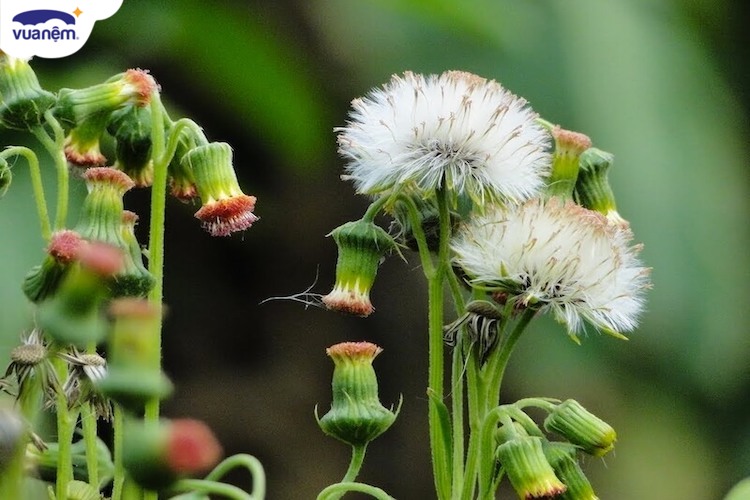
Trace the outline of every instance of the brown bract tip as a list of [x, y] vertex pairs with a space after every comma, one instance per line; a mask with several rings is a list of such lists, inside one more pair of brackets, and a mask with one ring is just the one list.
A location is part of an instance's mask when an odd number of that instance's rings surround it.
[[73, 145], [72, 144], [65, 146], [64, 153], [67, 161], [71, 164], [78, 167], [87, 168], [104, 167], [107, 162], [107, 158], [96, 148], [83, 151], [78, 149]]
[[328, 309], [346, 313], [362, 317], [367, 317], [375, 311], [369, 298], [353, 291], [347, 291], [339, 289], [335, 289], [321, 299], [323, 303]]
[[111, 184], [119, 188], [123, 193], [133, 188], [135, 185], [132, 179], [126, 174], [116, 169], [108, 167], [99, 167], [95, 168], [91, 168], [84, 172], [83, 177], [89, 186], [95, 183], [102, 183]]
[[447, 77], [450, 81], [457, 82], [462, 81], [466, 83], [468, 87], [474, 86], [478, 86], [483, 85], [487, 83], [486, 79], [482, 77], [472, 73], [460, 70], [451, 70], [443, 73], [443, 76]]
[[170, 194], [175, 197], [179, 200], [186, 203], [194, 199], [197, 195], [197, 190], [195, 184], [187, 182], [177, 182], [174, 178], [170, 178]]
[[60, 230], [53, 234], [47, 249], [48, 254], [61, 263], [68, 263], [76, 259], [80, 250], [81, 246], [84, 242], [81, 237], [76, 231], [70, 230]]
[[159, 86], [147, 70], [137, 68], [127, 70], [123, 79], [134, 86], [135, 86], [137, 95], [136, 105], [141, 106], [145, 106], [149, 104], [152, 94], [159, 91]]
[[222, 455], [222, 448], [210, 428], [203, 422], [191, 419], [180, 419], [171, 421], [166, 460], [170, 469], [179, 474], [190, 474], [205, 471], [216, 465]]
[[138, 222], [139, 218], [139, 216], [134, 212], [127, 210], [123, 210], [122, 217], [122, 222], [125, 224], [129, 224], [134, 225]]
[[355, 358], [364, 358], [373, 359], [382, 352], [382, 348], [372, 343], [364, 341], [359, 342], [345, 342], [336, 344], [326, 349], [327, 355], [332, 357]]
[[578, 155], [591, 147], [592, 143], [591, 139], [586, 135], [581, 133], [563, 129], [559, 126], [555, 126], [552, 130], [552, 134], [555, 140], [557, 148]]
[[244, 230], [250, 228], [259, 218], [253, 212], [256, 201], [256, 196], [240, 195], [208, 203], [195, 213], [195, 217], [202, 221], [202, 226], [213, 236], [228, 236], [235, 232]]

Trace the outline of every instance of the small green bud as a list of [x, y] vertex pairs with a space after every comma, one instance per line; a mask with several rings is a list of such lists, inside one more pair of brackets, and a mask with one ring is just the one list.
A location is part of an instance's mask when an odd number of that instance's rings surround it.
[[177, 419], [170, 421], [164, 420], [155, 425], [139, 422], [130, 422], [126, 427], [127, 440], [123, 443], [123, 462], [127, 471], [138, 484], [147, 489], [160, 490], [168, 487], [181, 477], [187, 476], [207, 471], [217, 463], [222, 453], [221, 447], [211, 430], [202, 422], [189, 419]]
[[596, 148], [590, 148], [580, 155], [580, 170], [574, 193], [574, 198], [577, 203], [584, 207], [601, 213], [611, 220], [619, 224], [628, 224], [617, 212], [615, 197], [608, 178], [609, 169], [614, 160], [614, 155]]
[[125, 245], [125, 253], [124, 264], [122, 272], [115, 276], [112, 285], [113, 296], [145, 297], [155, 284], [155, 277], [148, 271], [143, 263], [143, 256], [140, 245], [135, 235], [135, 226], [138, 220], [138, 215], [130, 211], [124, 210], [122, 216], [122, 222], [121, 229], [122, 239]]
[[202, 202], [202, 208], [195, 213], [195, 217], [202, 221], [202, 227], [213, 236], [228, 236], [235, 232], [250, 228], [259, 218], [253, 213], [256, 201], [256, 197], [245, 195], [240, 188], [232, 162], [232, 149], [227, 143], [211, 143], [194, 148], [184, 155], [181, 160], [192, 172], [197, 190]]
[[130, 298], [121, 298], [112, 302], [109, 311], [114, 321], [113, 327], [108, 340], [108, 367], [106, 377], [95, 382], [96, 387], [104, 394], [128, 409], [139, 412], [148, 401], [156, 398], [162, 399], [171, 393], [172, 385], [158, 367], [160, 354], [158, 340], [154, 335], [157, 325], [161, 320], [158, 310], [144, 299]]
[[338, 258], [336, 268], [336, 280], [333, 290], [322, 299], [327, 308], [365, 317], [371, 314], [374, 310], [369, 295], [374, 282], [381, 259], [396, 246], [395, 242], [383, 229], [371, 222], [362, 220], [347, 223], [335, 229], [330, 234], [338, 246]]
[[187, 164], [182, 162], [182, 158], [194, 147], [192, 138], [183, 133], [178, 140], [174, 155], [168, 166], [170, 193], [179, 200], [183, 202], [188, 202], [194, 199], [198, 194], [193, 173], [191, 168]]
[[151, 185], [153, 180], [153, 163], [151, 159], [151, 113], [148, 108], [129, 106], [113, 113], [110, 119], [107, 129], [116, 141], [115, 150], [116, 159], [114, 167], [126, 173], [135, 183], [136, 187], [146, 187]]
[[55, 104], [56, 99], [55, 95], [42, 89], [35, 74], [27, 60], [10, 56], [0, 50], [0, 126], [18, 130], [27, 130], [42, 123], [44, 114], [49, 109]]
[[63, 345], [71, 344], [80, 348], [100, 342], [106, 333], [106, 321], [100, 312], [100, 307], [108, 296], [107, 281], [122, 268], [122, 253], [116, 248], [104, 244], [90, 243], [82, 246], [78, 253], [79, 260], [67, 273], [54, 296], [41, 304], [38, 313], [38, 325], [57, 342]]
[[348, 342], [337, 344], [327, 349], [327, 353], [335, 363], [332, 385], [333, 399], [331, 410], [318, 420], [318, 424], [325, 433], [353, 446], [364, 446], [384, 432], [394, 423], [397, 414], [381, 405], [378, 396], [378, 381], [371, 362], [383, 350], [374, 344], [366, 342]]
[[99, 167], [104, 167], [107, 163], [107, 158], [102, 154], [100, 146], [100, 141], [105, 129], [109, 114], [108, 110], [91, 115], [80, 121], [68, 134], [65, 139], [64, 146], [65, 157], [70, 165], [84, 169]]
[[579, 156], [587, 149], [591, 147], [591, 141], [589, 137], [583, 134], [563, 129], [561, 127], [544, 122], [543, 124], [548, 127], [555, 142], [555, 148], [551, 174], [548, 180], [547, 197], [558, 197], [564, 199], [571, 199], [579, 172]]
[[565, 438], [571, 443], [581, 448], [585, 453], [595, 456], [603, 456], [614, 448], [616, 437], [616, 432], [611, 426], [594, 415], [587, 410], [575, 400], [569, 399], [556, 406], [549, 414], [544, 422], [545, 429], [549, 432], [554, 432]]
[[519, 436], [505, 442], [498, 447], [497, 452], [498, 459], [513, 487], [521, 499], [545, 498], [558, 496], [566, 490], [566, 486], [558, 478], [545, 457], [543, 449], [543, 438], [532, 436]]
[[577, 457], [577, 450], [575, 446], [566, 443], [546, 442], [544, 445], [544, 452], [546, 457], [556, 474], [567, 487], [567, 491], [557, 498], [563, 500], [598, 500], [589, 481], [581, 469]]

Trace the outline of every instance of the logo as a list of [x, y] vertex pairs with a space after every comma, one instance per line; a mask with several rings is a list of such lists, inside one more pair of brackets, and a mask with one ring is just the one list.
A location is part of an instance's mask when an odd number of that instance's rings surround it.
[[112, 16], [122, 4], [122, 0], [0, 0], [0, 49], [12, 56], [22, 58], [37, 56], [47, 58], [56, 58], [68, 56], [82, 48], [92, 32], [95, 22]]

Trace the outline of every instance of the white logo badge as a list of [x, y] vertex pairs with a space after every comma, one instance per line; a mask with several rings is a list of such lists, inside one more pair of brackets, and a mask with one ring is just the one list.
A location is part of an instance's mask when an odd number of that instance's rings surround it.
[[121, 6], [123, 0], [0, 0], [0, 49], [13, 57], [26, 59], [36, 56], [47, 58], [58, 58], [70, 55], [79, 50], [89, 38], [96, 21], [111, 17]]

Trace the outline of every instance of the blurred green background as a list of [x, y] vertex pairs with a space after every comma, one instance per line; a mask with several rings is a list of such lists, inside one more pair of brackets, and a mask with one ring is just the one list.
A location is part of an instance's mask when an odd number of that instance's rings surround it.
[[[617, 155], [612, 177], [621, 214], [630, 220], [654, 282], [642, 327], [625, 343], [592, 332], [576, 347], [553, 322], [541, 323], [523, 339], [511, 363], [504, 400], [535, 395], [577, 399], [618, 429], [619, 441], [614, 455], [584, 464], [601, 499], [720, 499], [733, 483], [750, 474], [750, 331], [747, 311], [750, 304], [748, 141], [748, 7], [739, 0], [468, 0], [369, 0], [162, 2], [127, 0], [115, 16], [97, 24], [88, 45], [73, 57], [32, 62], [47, 89], [93, 85], [128, 67], [149, 68], [162, 86], [164, 98], [174, 117], [194, 117], [211, 139], [231, 142], [244, 191], [257, 196], [260, 222], [242, 236], [212, 240], [192, 216], [197, 207], [170, 200], [167, 223], [165, 300], [170, 312], [165, 325], [165, 367], [178, 389], [164, 407], [165, 415], [203, 418], [216, 430], [228, 453], [249, 452], [259, 457], [267, 468], [270, 499], [311, 498], [345, 473], [349, 450], [318, 431], [312, 408], [329, 408], [331, 364], [323, 349], [340, 341], [369, 339], [386, 349], [376, 362], [385, 404], [404, 396], [404, 410], [392, 429], [372, 444], [361, 477], [404, 500], [432, 497], [426, 425], [426, 296], [416, 256], [385, 261], [371, 296], [377, 313], [363, 321], [285, 301], [260, 302], [267, 297], [294, 294], [317, 282], [313, 290], [325, 294], [333, 283], [336, 249], [327, 232], [361, 215], [367, 202], [339, 179], [343, 163], [337, 156], [333, 127], [344, 124], [349, 101], [406, 69], [430, 74], [458, 68], [496, 79], [524, 98], [546, 119], [589, 134], [596, 145]], [[10, 192], [0, 202], [0, 361], [31, 323], [31, 311], [19, 289], [22, 277], [43, 255], [26, 167], [18, 166]], [[128, 193], [125, 203], [143, 216], [140, 231], [147, 235], [148, 192]], [[23, 143], [27, 138], [2, 131], [0, 144]], [[78, 183], [73, 189], [79, 199], [85, 189]]]

